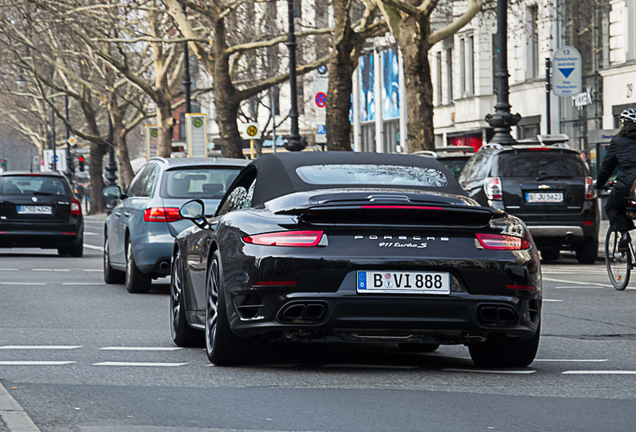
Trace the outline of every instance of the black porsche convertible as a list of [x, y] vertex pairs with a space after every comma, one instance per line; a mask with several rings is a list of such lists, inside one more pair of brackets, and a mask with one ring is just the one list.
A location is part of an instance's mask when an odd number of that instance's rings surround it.
[[191, 200], [180, 209], [181, 215], [197, 224], [178, 235], [173, 250], [170, 304], [172, 338], [178, 346], [194, 346], [200, 342], [203, 330], [208, 359], [219, 366], [257, 362], [261, 344], [286, 341], [307, 342], [351, 341], [393, 343], [408, 351], [434, 351], [442, 344], [466, 344], [474, 362], [479, 366], [524, 367], [533, 362], [539, 345], [542, 297], [540, 264], [536, 247], [523, 221], [500, 210], [481, 206], [467, 196], [451, 173], [434, 159], [403, 155], [343, 152], [303, 152], [266, 155], [251, 162], [236, 177], [214, 215], [207, 215], [202, 200]]

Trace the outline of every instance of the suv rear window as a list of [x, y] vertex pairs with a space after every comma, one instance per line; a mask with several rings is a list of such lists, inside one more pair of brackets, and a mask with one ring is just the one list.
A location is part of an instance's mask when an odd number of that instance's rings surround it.
[[531, 177], [554, 176], [562, 177], [567, 176], [577, 177], [588, 176], [588, 171], [584, 163], [576, 153], [557, 151], [525, 151], [523, 152], [500, 152], [498, 159], [498, 176], [507, 177]]
[[13, 175], [11, 176], [3, 176], [0, 180], [0, 194], [7, 195], [32, 195], [36, 194], [49, 195], [70, 195], [69, 187], [64, 179], [57, 177], [37, 175]]
[[218, 199], [222, 198], [228, 188], [238, 174], [242, 167], [197, 167], [193, 168], [168, 170], [164, 174], [161, 189], [160, 196], [164, 198], [203, 198]]

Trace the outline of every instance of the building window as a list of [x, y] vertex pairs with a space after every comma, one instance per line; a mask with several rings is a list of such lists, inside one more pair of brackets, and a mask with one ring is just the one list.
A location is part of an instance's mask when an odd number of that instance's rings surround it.
[[526, 41], [526, 59], [527, 63], [526, 72], [526, 79], [535, 78], [539, 76], [539, 46], [538, 23], [538, 5], [532, 5], [527, 8], [526, 13], [526, 30], [527, 34]]
[[442, 106], [443, 101], [442, 88], [443, 90], [442, 81], [442, 51], [437, 52], [436, 56], [437, 78], [436, 93], [437, 91], [437, 104]]
[[448, 96], [447, 100], [449, 104], [453, 102], [453, 49], [449, 47], [446, 51], [446, 72], [447, 80]]
[[470, 96], [475, 94], [474, 83], [475, 83], [474, 76], [474, 36], [469, 36], [467, 40], [467, 71], [466, 75], [467, 81], [467, 92]]
[[461, 97], [464, 97], [466, 93], [466, 40], [462, 38], [460, 41], [460, 85]]

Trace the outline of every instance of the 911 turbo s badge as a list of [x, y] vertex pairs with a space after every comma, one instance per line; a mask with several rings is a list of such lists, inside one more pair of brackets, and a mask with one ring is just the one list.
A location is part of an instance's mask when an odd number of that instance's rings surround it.
[[447, 237], [438, 237], [440, 238], [432, 237], [410, 236], [389, 236], [391, 235], [381, 236], [374, 235], [368, 236], [356, 235], [353, 240], [362, 240], [366, 239], [371, 240], [379, 240], [378, 247], [387, 248], [427, 248], [429, 241], [438, 241], [447, 242], [451, 240]]

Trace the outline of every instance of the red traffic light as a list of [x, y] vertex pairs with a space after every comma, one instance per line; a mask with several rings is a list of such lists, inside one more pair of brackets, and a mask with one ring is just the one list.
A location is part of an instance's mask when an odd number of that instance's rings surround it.
[[84, 162], [85, 160], [83, 156], [79, 156], [78, 159], [79, 162]]

